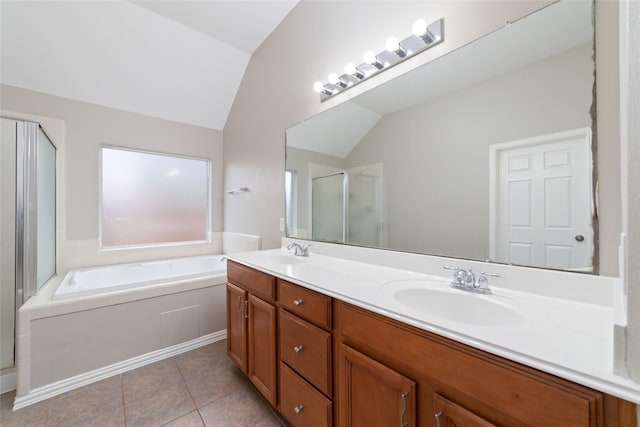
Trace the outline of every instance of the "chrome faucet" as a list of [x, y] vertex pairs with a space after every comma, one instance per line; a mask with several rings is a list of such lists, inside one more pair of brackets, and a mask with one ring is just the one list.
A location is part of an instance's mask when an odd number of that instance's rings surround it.
[[483, 294], [490, 294], [492, 293], [489, 287], [488, 277], [502, 278], [503, 276], [497, 274], [486, 272], [482, 272], [476, 281], [475, 273], [470, 269], [464, 269], [456, 267], [443, 266], [444, 269], [450, 270], [454, 270], [453, 281], [449, 284], [453, 288]]
[[287, 250], [293, 249], [291, 248], [295, 249], [294, 255], [297, 256], [308, 257], [309, 255], [309, 248], [311, 245], [309, 244], [305, 246], [304, 247], [299, 244], [294, 242], [287, 246]]

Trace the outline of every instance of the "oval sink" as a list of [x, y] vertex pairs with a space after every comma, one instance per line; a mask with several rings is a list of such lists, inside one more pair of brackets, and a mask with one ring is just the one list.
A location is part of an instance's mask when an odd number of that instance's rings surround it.
[[507, 328], [521, 326], [526, 323], [526, 318], [514, 309], [505, 305], [499, 301], [491, 300], [496, 296], [483, 296], [471, 293], [453, 292], [447, 290], [425, 289], [412, 288], [397, 291], [393, 294], [396, 301], [412, 310], [432, 314], [456, 322], [479, 326], [498, 327]]

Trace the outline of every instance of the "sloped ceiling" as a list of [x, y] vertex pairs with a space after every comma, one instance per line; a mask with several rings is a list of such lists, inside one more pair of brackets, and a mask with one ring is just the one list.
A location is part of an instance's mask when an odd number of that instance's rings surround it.
[[13, 1], [1, 0], [0, 5], [0, 83], [81, 101], [179, 122], [215, 129], [223, 128], [251, 55], [297, 4], [297, 0], [267, 1], [98, 1]]

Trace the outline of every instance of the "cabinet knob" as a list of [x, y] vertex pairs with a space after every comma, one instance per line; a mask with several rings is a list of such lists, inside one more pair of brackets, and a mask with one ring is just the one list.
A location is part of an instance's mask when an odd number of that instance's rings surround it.
[[303, 346], [302, 345], [298, 345], [293, 348], [294, 352], [298, 353], [302, 352], [303, 348]]
[[293, 302], [295, 306], [301, 306], [303, 304], [303, 300], [301, 299], [295, 299]]
[[302, 413], [304, 408], [303, 405], [298, 405], [294, 407], [294, 411], [297, 415], [298, 414]]

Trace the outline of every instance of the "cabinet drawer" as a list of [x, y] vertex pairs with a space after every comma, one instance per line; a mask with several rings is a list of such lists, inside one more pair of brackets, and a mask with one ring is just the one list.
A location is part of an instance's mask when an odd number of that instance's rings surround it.
[[227, 275], [228, 281], [233, 283], [252, 293], [261, 297], [271, 302], [274, 302], [276, 297], [275, 278], [267, 274], [234, 262], [229, 260], [227, 263]]
[[279, 293], [279, 299], [281, 306], [285, 308], [290, 312], [322, 328], [327, 329], [331, 329], [331, 298], [326, 296], [280, 279], [278, 279]]
[[330, 427], [332, 424], [332, 402], [316, 390], [283, 363], [281, 361], [280, 366], [280, 412], [289, 424], [293, 427]]
[[331, 334], [281, 309], [280, 310], [280, 359], [322, 392], [328, 396], [332, 395], [331, 342]]

